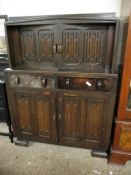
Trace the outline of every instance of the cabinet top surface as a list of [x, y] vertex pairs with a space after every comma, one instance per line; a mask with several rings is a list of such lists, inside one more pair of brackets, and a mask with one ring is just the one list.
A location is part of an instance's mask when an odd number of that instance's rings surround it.
[[81, 23], [88, 22], [88, 23], [92, 22], [90, 23], [101, 22], [116, 23], [117, 19], [117, 16], [116, 18], [115, 13], [94, 13], [90, 14], [76, 14], [60, 15], [53, 15], [45, 16], [47, 15], [43, 16], [27, 16], [23, 17], [25, 16], [17, 17], [10, 17], [8, 22], [6, 22], [7, 27], [8, 25], [25, 25], [25, 23], [33, 23], [31, 22], [35, 23], [37, 20], [37, 23], [41, 24], [43, 22], [41, 21], [51, 20], [49, 21], [54, 20], [58, 21], [61, 20], [77, 20]]
[[48, 71], [42, 70], [44, 71], [40, 70], [41, 71], [37, 70], [20, 70], [8, 69], [8, 68], [4, 70], [6, 74], [7, 73], [17, 73], [28, 74], [26, 73], [37, 74], [35, 73], [39, 74], [54, 75], [54, 76], [57, 75], [55, 76], [59, 75], [68, 76], [75, 77], [73, 76], [78, 77], [76, 76], [81, 77], [85, 77], [83, 76], [92, 77], [97, 77], [95, 78], [100, 77], [112, 77], [117, 78], [118, 75], [117, 74], [101, 73], [92, 73], [73, 71], [74, 72], [70, 71]]

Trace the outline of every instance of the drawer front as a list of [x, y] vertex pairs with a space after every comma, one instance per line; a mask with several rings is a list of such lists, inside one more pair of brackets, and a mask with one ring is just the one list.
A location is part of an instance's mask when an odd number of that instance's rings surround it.
[[23, 74], [12, 74], [10, 75], [9, 76], [9, 86], [12, 87], [30, 88], [54, 88], [56, 83], [55, 82], [55, 77], [48, 76], [44, 75], [39, 75], [35, 74], [37, 75]]
[[12, 87], [31, 87], [38, 88], [42, 88], [41, 83], [41, 77], [39, 76], [34, 76], [26, 74], [27, 75], [21, 74], [17, 75], [13, 74], [9, 76], [9, 85]]
[[108, 92], [112, 90], [113, 84], [113, 79], [111, 78], [95, 78], [79, 77], [71, 77], [59, 76], [57, 80], [58, 88], [61, 89], [79, 90], [94, 91], [103, 91]]
[[125, 124], [119, 123], [116, 124], [115, 133], [115, 138], [116, 138], [114, 142], [113, 148], [116, 149], [123, 151], [131, 152], [131, 123], [129, 124], [127, 124], [123, 123]]

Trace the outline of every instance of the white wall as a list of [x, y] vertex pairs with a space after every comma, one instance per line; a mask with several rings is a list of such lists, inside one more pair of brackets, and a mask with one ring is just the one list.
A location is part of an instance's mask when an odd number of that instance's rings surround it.
[[0, 0], [0, 15], [5, 14], [9, 16], [18, 16], [43, 15], [58, 14], [62, 14], [89, 13], [97, 13], [112, 12], [116, 12], [117, 14], [117, 16], [119, 16], [121, 7], [121, 0], [20, 0]]
[[131, 13], [131, 0], [122, 0], [121, 5], [121, 16], [126, 17], [124, 16], [129, 16]]

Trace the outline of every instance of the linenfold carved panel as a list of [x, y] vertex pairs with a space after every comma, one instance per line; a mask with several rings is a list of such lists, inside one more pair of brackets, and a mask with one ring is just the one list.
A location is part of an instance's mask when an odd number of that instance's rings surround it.
[[105, 56], [106, 44], [105, 40], [106, 42], [106, 30], [86, 30], [84, 33], [84, 62], [88, 62], [87, 63], [92, 65], [94, 64], [98, 65], [99, 64], [103, 64], [104, 62]]
[[42, 61], [40, 60], [47, 62], [53, 62], [52, 58], [53, 54], [52, 50], [53, 48], [53, 42], [54, 38], [53, 37], [53, 33], [51, 31], [47, 30], [42, 30], [44, 31], [39, 31], [38, 34], [39, 50], [39, 61]]
[[24, 30], [26, 31], [22, 31], [21, 34], [22, 48], [23, 58], [25, 61], [32, 60], [36, 59], [37, 55], [36, 39], [36, 33], [34, 31], [30, 30]]
[[26, 74], [27, 75], [21, 74], [17, 75], [13, 74], [14, 75], [10, 75], [9, 78], [9, 83], [11, 87], [23, 87], [32, 88], [30, 87], [35, 88], [42, 88], [41, 81], [41, 76], [30, 75]]
[[63, 49], [63, 55], [62, 55], [64, 63], [78, 63], [80, 58], [80, 31], [78, 30], [64, 30], [62, 33]]
[[79, 105], [80, 105], [78, 100], [77, 97], [72, 97], [72, 100], [70, 97], [66, 97], [64, 103], [64, 113], [65, 117], [64, 122], [64, 136], [70, 138], [75, 138], [79, 137], [79, 114], [80, 116], [79, 111]]
[[86, 138], [90, 140], [90, 139], [99, 140], [99, 139], [101, 132], [103, 111], [104, 103], [104, 99], [102, 98], [91, 97], [87, 97], [86, 100], [85, 107], [86, 111], [85, 122], [85, 134]]
[[[17, 93], [15, 96], [16, 100], [17, 118], [18, 117], [19, 122], [19, 126], [22, 132], [25, 133], [32, 133], [32, 128], [31, 113], [31, 101], [29, 96], [27, 95]], [[24, 108], [24, 112], [23, 114], [23, 110]]]
[[42, 136], [43, 135], [47, 137], [51, 136], [50, 135], [50, 97], [46, 96], [42, 97], [40, 96], [36, 96], [35, 101], [35, 111], [37, 119], [37, 124], [38, 134]]

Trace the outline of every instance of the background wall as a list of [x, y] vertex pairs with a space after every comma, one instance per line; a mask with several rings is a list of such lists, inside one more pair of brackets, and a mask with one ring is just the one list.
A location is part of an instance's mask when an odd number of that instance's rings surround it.
[[120, 11], [121, 16], [129, 16], [129, 15], [131, 11], [131, 0], [122, 0], [121, 5], [121, 13]]
[[0, 15], [5, 14], [9, 16], [21, 16], [40, 15], [60, 14], [73, 14], [78, 13], [76, 14], [83, 13], [97, 13], [112, 12], [116, 12], [118, 17], [120, 15], [121, 7], [121, 0], [20, 0], [22, 1], [14, 0], [0, 0]]

